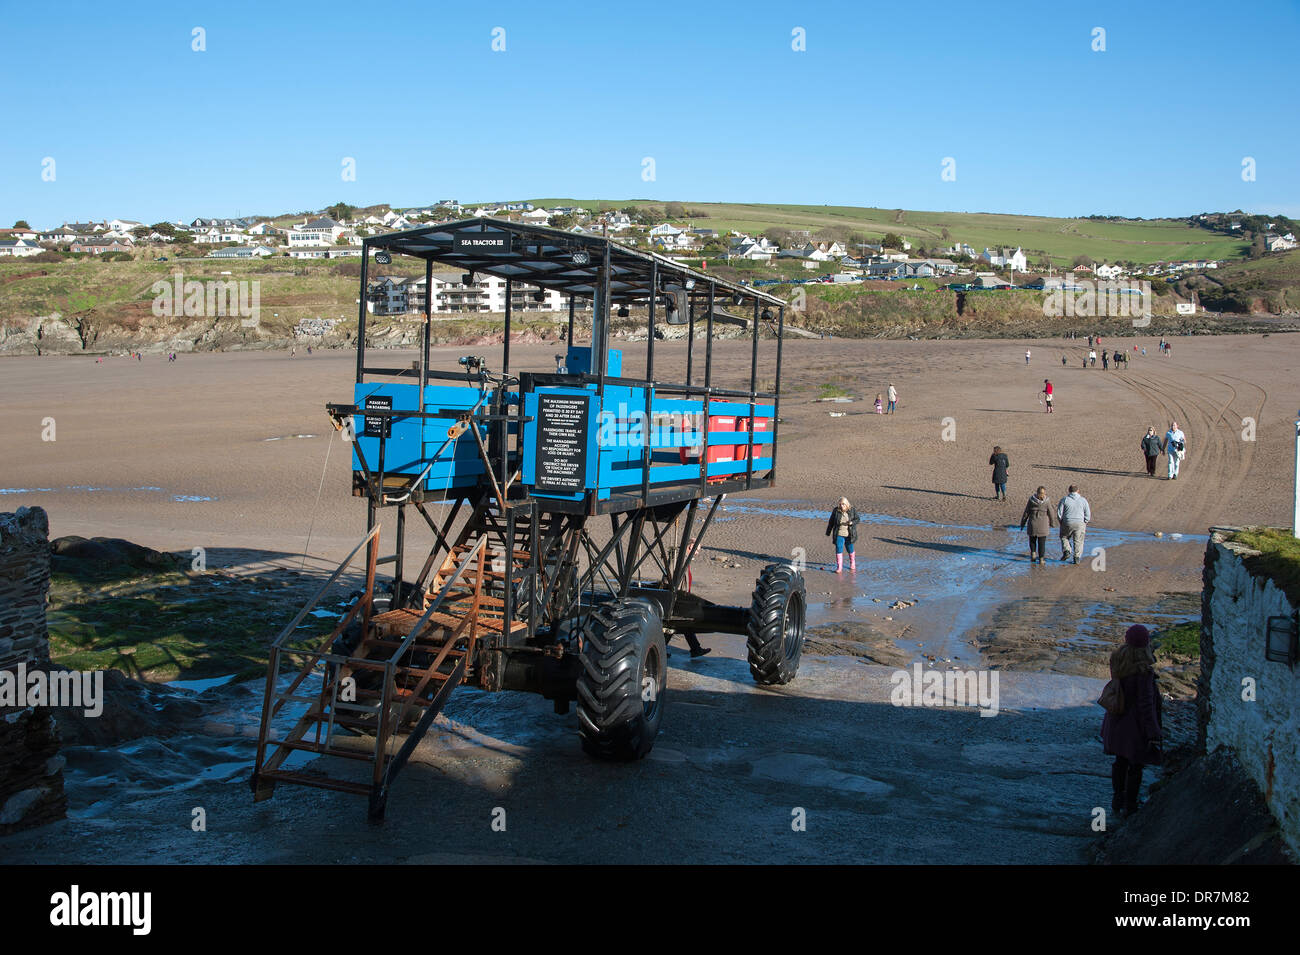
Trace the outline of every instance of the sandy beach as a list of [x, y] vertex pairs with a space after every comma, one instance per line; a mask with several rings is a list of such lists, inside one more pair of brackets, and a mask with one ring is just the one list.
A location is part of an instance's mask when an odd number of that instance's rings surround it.
[[[1078, 861], [1088, 840], [1086, 810], [1105, 794], [1107, 768], [1095, 746], [1096, 692], [1107, 652], [1130, 622], [1167, 623], [1197, 617], [1204, 535], [1214, 525], [1290, 523], [1295, 409], [1300, 408], [1300, 338], [1277, 335], [1179, 338], [1166, 359], [1152, 337], [1105, 341], [1108, 348], [1147, 347], [1122, 371], [1079, 367], [1086, 342], [790, 340], [785, 344], [776, 488], [726, 501], [694, 571], [694, 589], [715, 600], [747, 604], [757, 570], [770, 561], [805, 553], [812, 633], [799, 680], [773, 694], [748, 683], [741, 638], [710, 638], [716, 655], [698, 662], [672, 656], [676, 716], [636, 778], [666, 777], [649, 795], [620, 794], [608, 812], [630, 818], [650, 806], [687, 815], [690, 801], [675, 787], [694, 781], [708, 802], [746, 791], [779, 830], [799, 787], [817, 786], [835, 825], [789, 851], [766, 845], [764, 859], [866, 861], [860, 826], [891, 813], [874, 840], [880, 860], [905, 861], [907, 840], [917, 840], [967, 861]], [[179, 359], [14, 358], [0, 361], [4, 458], [0, 462], [0, 510], [40, 504], [50, 515], [51, 535], [116, 536], [173, 553], [204, 547], [215, 566], [332, 566], [362, 537], [366, 507], [349, 493], [349, 449], [330, 428], [323, 404], [350, 400], [355, 358], [351, 352], [186, 354]], [[567, 775], [612, 789], [620, 770], [583, 760], [568, 717], [552, 717], [545, 701], [513, 694], [491, 699], [468, 693], [454, 697], [389, 811], [435, 796], [472, 813], [526, 782], [542, 806], [566, 805]], [[906, 728], [887, 702], [889, 668], [917, 662], [1002, 668], [1011, 721], [909, 710]], [[235, 766], [202, 783], [246, 832], [310, 805], [319, 817], [364, 809], [344, 795], [287, 791], [256, 811], [237, 782], [255, 705], [229, 686], [215, 693], [235, 741], [209, 745], [206, 766]], [[1084, 562], [1031, 567], [1018, 523], [1025, 498], [1041, 483], [1056, 501], [1073, 482], [1089, 500], [1094, 514]], [[417, 843], [428, 820], [409, 818], [379, 843], [352, 842], [322, 851], [271, 838], [262, 845], [175, 849], [179, 856], [217, 861], [430, 860]], [[504, 848], [466, 833], [439, 850], [457, 858], [585, 859], [583, 847], [548, 843], [539, 829]], [[699, 861], [744, 858], [743, 816], [686, 825], [679, 847]], [[1178, 482], [1146, 477], [1138, 444], [1148, 425], [1161, 434], [1174, 418], [1187, 434], [1188, 456]], [[862, 516], [856, 574], [835, 575], [824, 522], [838, 496], [848, 496]], [[1034, 779], [1012, 787], [1010, 742], [1025, 733], [1075, 775], [1064, 783], [1040, 766]], [[954, 790], [980, 791], [981, 822], [960, 806], [917, 797], [937, 761], [950, 757], [938, 781]], [[740, 386], [748, 380], [749, 344], [715, 344], [715, 385]], [[660, 859], [636, 825], [609, 836], [617, 858]], [[194, 797], [137, 778], [132, 799], [152, 794], [158, 814], [178, 811]], [[994, 501], [987, 461], [995, 443], [1011, 458], [1008, 501]], [[654, 352], [658, 380], [681, 380], [685, 345], [659, 342]], [[554, 345], [513, 347], [512, 370], [551, 370]], [[74, 794], [67, 827], [101, 826], [114, 813]], [[142, 822], [119, 828], [102, 851], [143, 855]], [[1045, 795], [1027, 818], [1003, 819], [1004, 806], [1024, 798], [1003, 786]], [[434, 366], [451, 370], [464, 352], [497, 357], [499, 348], [437, 348]], [[784, 700], [807, 724], [797, 740], [766, 704]], [[979, 828], [926, 843], [927, 817]], [[892, 382], [901, 397], [896, 415], [876, 415], [871, 404]], [[37, 834], [8, 841], [13, 859], [39, 858]], [[103, 754], [75, 780], [128, 772]], [[623, 344], [625, 374], [641, 373], [643, 344]], [[1046, 376], [1055, 384], [1055, 414], [1046, 415], [1036, 396]], [[770, 374], [773, 343], [764, 342], [759, 386]], [[852, 402], [817, 401], [830, 386], [845, 390]], [[400, 366], [417, 355], [385, 352], [382, 365]], [[889, 740], [927, 749], [902, 758]], [[910, 793], [905, 812], [890, 800]]]
[[[1017, 522], [1024, 499], [1041, 483], [1055, 501], [1075, 482], [1092, 504], [1095, 528], [1135, 535], [1133, 553], [1170, 554], [1151, 534], [1199, 535], [1216, 524], [1288, 522], [1291, 513], [1292, 409], [1300, 406], [1296, 338], [1282, 335], [1179, 339], [1170, 358], [1158, 357], [1155, 340], [1127, 339], [1148, 349], [1124, 371], [1079, 368], [1084, 342], [791, 340], [785, 345], [777, 488], [729, 501], [709, 540], [712, 547], [754, 560], [785, 556], [803, 546], [810, 561], [825, 561], [824, 514], [843, 493], [865, 518], [858, 581], [867, 584], [877, 563], [916, 555], [916, 544], [944, 537], [943, 525], [998, 528]], [[0, 468], [0, 499], [6, 508], [39, 503], [50, 512], [52, 535], [122, 536], [156, 548], [228, 547], [337, 560], [364, 533], [364, 507], [349, 496], [348, 453], [323, 412], [326, 401], [350, 401], [354, 357], [350, 352], [228, 354], [133, 358], [13, 358], [0, 363], [0, 391], [8, 409], [0, 428], [8, 452]], [[1178, 483], [1145, 477], [1138, 442], [1149, 424], [1161, 434], [1174, 417], [1188, 435], [1188, 457]], [[1141, 582], [1120, 565], [1110, 570], [1131, 593], [1191, 584], [1197, 562], [1150, 557]], [[714, 383], [740, 386], [748, 379], [749, 343], [716, 344]], [[1011, 461], [1007, 503], [994, 502], [987, 459], [994, 443], [1006, 449]], [[684, 375], [683, 343], [657, 344], [656, 375], [663, 381]], [[514, 347], [514, 369], [549, 370], [554, 345]], [[875, 415], [871, 403], [892, 382], [901, 396], [896, 415]], [[814, 400], [825, 384], [839, 385], [857, 400], [845, 405]], [[1056, 385], [1055, 414], [1045, 415], [1036, 397], [1046, 376]], [[434, 366], [453, 369], [457, 356], [482, 347], [436, 349]], [[625, 369], [644, 368], [644, 344], [623, 344]], [[989, 541], [1010, 556], [1025, 550], [1017, 534]], [[764, 341], [759, 379], [770, 378], [773, 346]], [[416, 355], [382, 352], [384, 365], [401, 365]], [[42, 440], [46, 417], [55, 421], [55, 441]]]

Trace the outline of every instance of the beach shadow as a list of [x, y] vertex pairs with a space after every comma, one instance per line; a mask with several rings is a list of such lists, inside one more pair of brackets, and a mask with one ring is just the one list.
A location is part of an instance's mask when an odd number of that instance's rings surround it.
[[963, 497], [967, 498], [983, 500], [993, 500], [993, 495], [981, 495], [962, 492], [954, 492], [931, 489], [886, 485], [880, 486], [885, 489], [899, 490], [945, 496]]
[[702, 557], [707, 563], [708, 557], [704, 555], [704, 551], [708, 550], [715, 554], [725, 554], [737, 558], [749, 559], [762, 563], [771, 562], [776, 559], [771, 554], [732, 548], [707, 546], [701, 548], [695, 559], [699, 561]]
[[902, 547], [910, 547], [966, 556], [978, 556], [993, 559], [1015, 560], [1017, 555], [1009, 550], [992, 549], [975, 545], [966, 545], [935, 541], [924, 541], [913, 538], [892, 538], [876, 537], [876, 542], [896, 545]]
[[1041, 409], [1035, 410], [1007, 409], [971, 409], [978, 412], [1001, 413], [1034, 414], [1043, 414], [1046, 412]]
[[1056, 466], [1036, 464], [1033, 468], [1078, 473], [1112, 476], [1138, 476], [1146, 472], [1114, 470], [1095, 468]]

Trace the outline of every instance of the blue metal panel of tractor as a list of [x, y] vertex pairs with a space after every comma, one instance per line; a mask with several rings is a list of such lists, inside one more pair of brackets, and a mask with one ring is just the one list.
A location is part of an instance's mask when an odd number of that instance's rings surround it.
[[649, 424], [646, 414], [648, 389], [617, 385], [606, 385], [599, 419], [598, 440], [599, 450], [598, 497], [608, 498], [612, 489], [641, 486], [643, 477], [643, 450]]
[[[588, 346], [569, 346], [566, 356], [566, 369], [569, 374], [592, 374], [592, 348]], [[621, 351], [616, 349], [607, 350], [606, 371], [606, 377], [621, 377]]]
[[[733, 460], [708, 461], [707, 472], [709, 477], [733, 475], [743, 475], [750, 471], [749, 454], [753, 454], [752, 471], [758, 473], [772, 467], [771, 447], [773, 440], [773, 405], [755, 404], [752, 413], [755, 424], [744, 429], [727, 432], [711, 430], [708, 439], [709, 448], [733, 446]], [[711, 416], [734, 416], [738, 419], [749, 419], [751, 412], [749, 402], [727, 402], [711, 401], [709, 406]]]
[[526, 422], [524, 426], [521, 480], [534, 496], [567, 500], [581, 500], [586, 491], [596, 486], [598, 453], [597, 438], [598, 421], [597, 398], [584, 388], [543, 387], [524, 395]]
[[[425, 489], [432, 490], [474, 487], [486, 471], [473, 434], [467, 431], [449, 445], [447, 432], [457, 423], [454, 416], [423, 419], [424, 464], [434, 462], [425, 483]], [[459, 410], [469, 412], [479, 400], [481, 393], [477, 387], [462, 386], [430, 385], [425, 387], [425, 410], [431, 412], [445, 409], [449, 411]], [[487, 425], [480, 425], [480, 434], [487, 443]]]
[[[424, 468], [421, 437], [421, 423], [419, 418], [368, 416], [359, 413], [353, 419], [357, 443], [372, 473], [377, 472], [380, 465], [380, 434], [385, 435], [383, 471], [387, 474], [417, 474]], [[418, 384], [380, 384], [367, 383], [354, 385], [354, 405], [364, 409], [403, 410], [418, 411], [419, 401]], [[362, 469], [355, 447], [353, 453], [353, 470]]]

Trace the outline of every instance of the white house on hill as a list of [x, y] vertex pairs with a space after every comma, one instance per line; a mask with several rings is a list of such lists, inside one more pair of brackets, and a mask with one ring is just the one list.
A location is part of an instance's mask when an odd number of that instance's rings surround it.
[[1267, 252], [1276, 252], [1294, 249], [1298, 246], [1293, 234], [1288, 233], [1284, 235], [1267, 235], [1265, 239], [1265, 244]]
[[1019, 271], [1028, 271], [1027, 259], [1020, 247], [1013, 251], [1002, 249], [996, 252], [991, 251], [986, 247], [979, 257], [995, 268], [1007, 268]]
[[297, 248], [332, 244], [347, 230], [335, 220], [328, 217], [322, 217], [294, 227], [289, 232], [287, 237], [289, 248]]

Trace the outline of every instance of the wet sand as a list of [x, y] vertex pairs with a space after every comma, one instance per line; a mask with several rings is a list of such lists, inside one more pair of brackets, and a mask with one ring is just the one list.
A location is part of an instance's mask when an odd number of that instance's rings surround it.
[[[439, 724], [443, 746], [431, 735], [390, 803], [390, 833], [372, 842], [359, 825], [335, 848], [272, 836], [250, 845], [248, 837], [281, 820], [311, 818], [318, 829], [363, 817], [361, 802], [333, 794], [287, 790], [254, 809], [238, 779], [246, 742], [217, 745], [202, 799], [229, 812], [231, 831], [202, 850], [182, 840], [163, 848], [181, 858], [226, 861], [515, 858], [559, 861], [597, 858], [601, 840], [617, 859], [654, 858], [652, 832], [672, 819], [677, 857], [707, 860], [1071, 861], [1083, 857], [1090, 808], [1104, 801], [1106, 765], [1095, 742], [1099, 665], [1127, 624], [1192, 618], [1206, 529], [1211, 525], [1290, 522], [1299, 338], [1276, 335], [1177, 339], [1173, 359], [1158, 358], [1154, 339], [1133, 339], [1149, 351], [1123, 372], [1079, 368], [1080, 343], [790, 341], [785, 348], [777, 488], [727, 501], [709, 538], [694, 575], [695, 589], [713, 599], [744, 604], [762, 565], [806, 553], [811, 625], [820, 626], [797, 682], [774, 693], [749, 684], [740, 638], [711, 638], [716, 654], [693, 663], [674, 653], [669, 722], [650, 760], [631, 768], [593, 765], [578, 750], [572, 717], [554, 717], [544, 700], [457, 693]], [[171, 552], [202, 546], [235, 565], [273, 564], [321, 568], [341, 558], [364, 533], [365, 505], [350, 496], [346, 447], [330, 432], [323, 403], [351, 399], [352, 354], [233, 354], [134, 359], [37, 358], [0, 360], [5, 457], [0, 463], [0, 509], [38, 503], [50, 512], [52, 535], [117, 536]], [[1080, 484], [1095, 514], [1087, 548], [1104, 547], [1104, 564], [1029, 566], [1023, 534], [1010, 530], [1032, 488], [1044, 483], [1055, 500], [1071, 481]], [[1004, 719], [982, 719], [968, 711], [889, 707], [890, 668], [910, 662], [1004, 668]], [[575, 787], [594, 786], [612, 799], [597, 828], [567, 842], [544, 838], [546, 819], [531, 820], [515, 840], [486, 841], [492, 800], [581, 810]], [[1137, 444], [1148, 423], [1161, 434], [1173, 416], [1187, 433], [1189, 457], [1178, 482], [1146, 478]], [[825, 515], [843, 493], [863, 515], [857, 574], [829, 572]], [[149, 781], [148, 762], [123, 758], [122, 780], [137, 776], [153, 824], [198, 798]], [[748, 382], [749, 344], [716, 344], [714, 383], [735, 387]], [[435, 799], [484, 823], [440, 844], [426, 808]], [[789, 843], [789, 807], [812, 804], [827, 814], [815, 838]], [[995, 442], [1011, 457], [1009, 502], [993, 502], [987, 458]], [[129, 858], [160, 847], [120, 821], [110, 845]], [[656, 378], [681, 380], [683, 345], [657, 345]], [[513, 348], [514, 369], [549, 370], [554, 346]], [[91, 822], [83, 802], [68, 831], [102, 830], [122, 807], [107, 807]], [[892, 381], [901, 396], [896, 416], [871, 414], [870, 403]], [[825, 384], [840, 384], [859, 400], [843, 405], [814, 401]], [[1056, 413], [1044, 415], [1035, 396], [1046, 375], [1056, 384]], [[42, 857], [34, 837], [6, 843], [13, 860]], [[624, 345], [626, 374], [639, 373], [644, 345]], [[481, 734], [459, 749], [445, 745], [459, 727]], [[772, 343], [764, 342], [759, 387], [771, 379]], [[745, 807], [725, 816], [698, 808], [738, 799]], [[450, 369], [464, 349], [438, 349], [436, 363]], [[40, 440], [45, 417], [56, 419], [56, 441]], [[399, 366], [414, 355], [384, 353], [382, 364]], [[1245, 417], [1255, 419], [1255, 441], [1242, 440]]]

